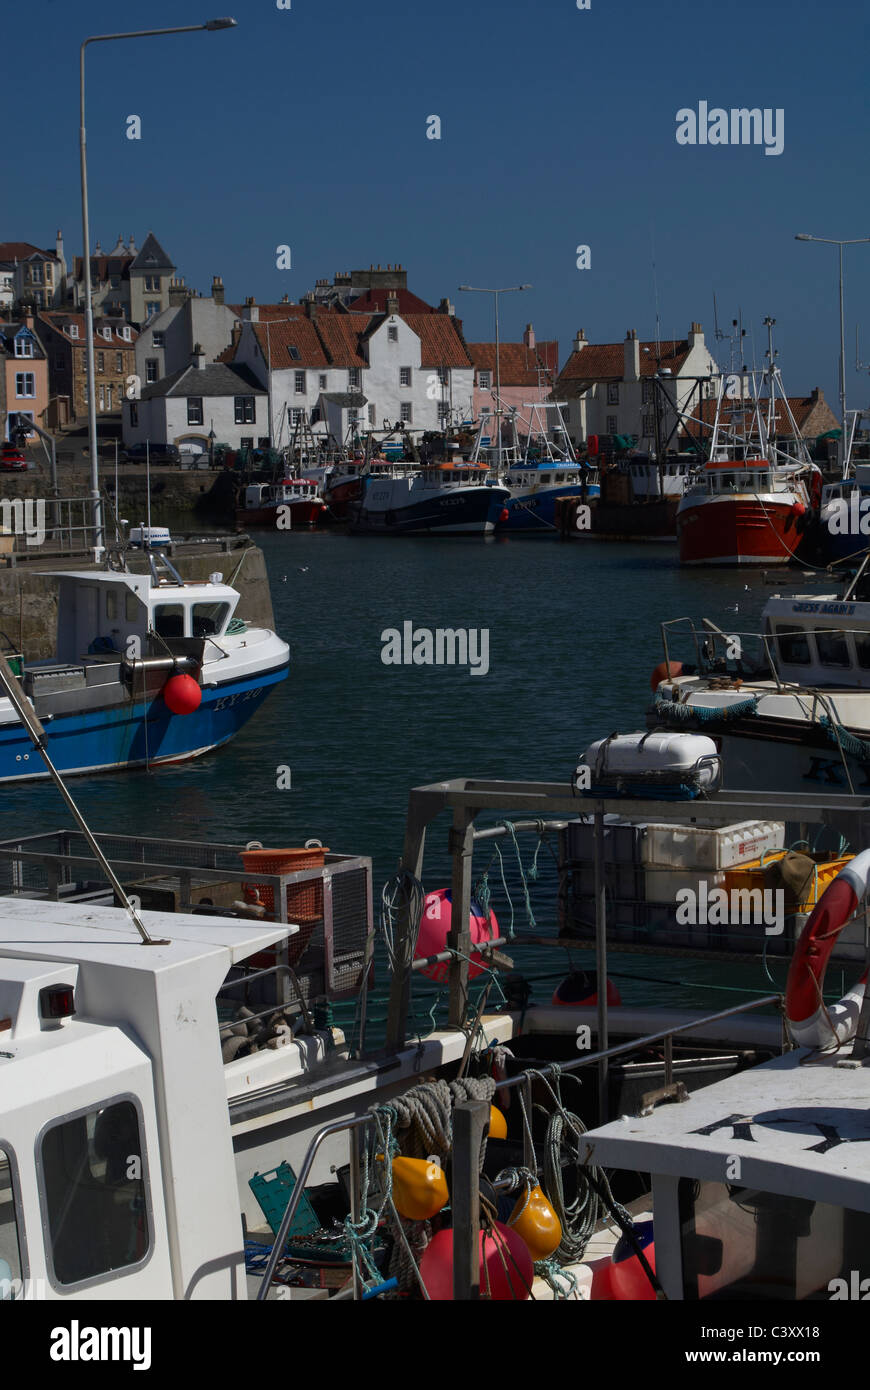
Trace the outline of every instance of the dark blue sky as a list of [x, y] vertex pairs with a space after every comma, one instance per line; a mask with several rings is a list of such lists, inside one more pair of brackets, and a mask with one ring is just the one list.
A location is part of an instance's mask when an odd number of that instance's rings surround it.
[[[680, 336], [699, 318], [712, 340], [714, 290], [723, 327], [741, 310], [760, 362], [764, 346], [763, 316], [773, 313], [786, 385], [792, 395], [821, 385], [836, 408], [838, 331], [836, 248], [796, 243], [795, 231], [836, 238], [869, 235], [867, 160], [867, 13], [862, 0], [829, 0], [825, 5], [749, 0], [702, 6], [686, 1], [594, 0], [585, 12], [572, 0], [441, 0], [430, 5], [398, 0], [294, 0], [288, 12], [269, 0], [31, 1], [5, 8], [2, 27], [5, 68], [4, 215], [0, 237], [49, 245], [61, 225], [68, 256], [81, 250], [77, 142], [78, 44], [88, 34], [189, 23], [230, 12], [240, 22], [237, 30], [98, 45], [87, 50], [91, 236], [111, 248], [118, 233], [154, 231], [189, 283], [207, 293], [214, 273], [223, 275], [228, 300], [298, 298], [321, 276], [372, 263], [403, 262], [413, 290], [431, 301], [452, 297], [471, 340], [493, 337], [491, 299], [457, 293], [458, 284], [533, 284], [533, 291], [503, 299], [503, 337], [517, 338], [530, 318], [540, 337], [559, 336], [563, 361], [578, 326], [593, 341], [620, 340], [630, 328], [655, 336], [654, 255], [662, 336]], [[768, 157], [762, 147], [678, 146], [675, 113], [702, 100], [711, 106], [784, 108], [784, 152]], [[862, 354], [870, 362], [870, 244], [847, 250], [847, 354], [850, 405], [870, 398], [868, 375], [854, 372], [855, 325], [862, 324]], [[292, 270], [274, 268], [278, 243], [292, 246]], [[129, 113], [142, 117], [142, 141], [124, 138]], [[575, 247], [590, 244], [592, 270], [575, 269]], [[426, 139], [426, 118], [436, 113], [443, 123], [440, 142]]]

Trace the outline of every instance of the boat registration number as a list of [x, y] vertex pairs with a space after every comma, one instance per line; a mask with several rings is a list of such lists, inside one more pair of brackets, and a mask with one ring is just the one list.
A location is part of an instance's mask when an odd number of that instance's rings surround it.
[[259, 696], [262, 692], [262, 688], [256, 688], [250, 690], [219, 698], [215, 703], [213, 707], [215, 711], [218, 711], [233, 707], [237, 704], [250, 700]]

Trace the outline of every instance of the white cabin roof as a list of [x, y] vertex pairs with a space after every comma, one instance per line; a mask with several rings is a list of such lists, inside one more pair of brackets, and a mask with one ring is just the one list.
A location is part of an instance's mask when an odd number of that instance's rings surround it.
[[864, 1067], [840, 1065], [849, 1049], [806, 1063], [807, 1051], [800, 1048], [691, 1094], [684, 1103], [661, 1105], [649, 1117], [625, 1117], [586, 1134], [588, 1163], [702, 1180], [723, 1181], [728, 1160], [739, 1156], [742, 1167], [741, 1184], [870, 1212], [870, 1077]]
[[86, 570], [82, 571], [54, 571], [51, 575], [62, 581], [74, 581], [87, 584], [122, 585], [130, 589], [145, 604], [151, 599], [175, 596], [199, 601], [214, 602], [223, 599], [238, 599], [240, 592], [231, 586], [223, 583], [213, 584], [209, 582], [185, 582], [180, 585], [172, 581], [168, 582], [162, 581], [155, 586], [151, 574], [133, 574], [126, 572]]

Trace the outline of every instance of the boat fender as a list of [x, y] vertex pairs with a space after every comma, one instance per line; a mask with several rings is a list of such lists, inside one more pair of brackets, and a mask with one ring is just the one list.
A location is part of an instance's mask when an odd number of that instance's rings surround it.
[[789, 1030], [796, 1044], [805, 1047], [824, 1047], [847, 1042], [855, 1032], [867, 981], [866, 970], [854, 987], [835, 1005], [826, 1008], [823, 1001], [823, 988], [826, 968], [836, 940], [843, 927], [852, 917], [866, 894], [870, 877], [870, 850], [864, 850], [855, 856], [828, 885], [803, 928], [790, 965], [786, 986], [785, 1011]]
[[656, 666], [653, 671], [650, 678], [650, 685], [653, 692], [657, 690], [659, 684], [666, 679], [676, 678], [683, 674], [684, 669], [682, 662], [667, 662], [663, 661]]
[[171, 712], [179, 716], [184, 716], [194, 712], [199, 708], [202, 698], [202, 691], [200, 686], [194, 678], [187, 674], [175, 674], [168, 679], [161, 692], [165, 703]]

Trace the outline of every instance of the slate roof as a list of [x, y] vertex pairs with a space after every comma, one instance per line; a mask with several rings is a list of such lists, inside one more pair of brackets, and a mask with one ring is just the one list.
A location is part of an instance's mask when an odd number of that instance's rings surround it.
[[343, 408], [361, 408], [367, 404], [367, 397], [361, 393], [353, 392], [322, 392], [320, 398]]
[[[111, 256], [105, 255], [97, 256], [91, 255], [91, 280], [106, 281], [112, 276], [117, 275], [124, 279], [129, 279], [130, 266], [134, 258], [130, 256]], [[83, 278], [84, 266], [83, 257], [78, 256], [74, 257], [74, 278], [78, 280]]]
[[[27, 325], [20, 322], [0, 322], [0, 351], [4, 352], [11, 357], [15, 357], [14, 348], [14, 339], [22, 329], [26, 329]], [[46, 357], [45, 350], [34, 327], [28, 330], [34, 341], [35, 350], [32, 358], [20, 358], [15, 360], [24, 362], [31, 360], [40, 360]]]
[[141, 393], [141, 400], [166, 397], [215, 397], [234, 396], [241, 393], [263, 396], [267, 394], [250, 371], [242, 366], [233, 367], [222, 363], [210, 363], [200, 368], [189, 365], [153, 384], [144, 388]]
[[[590, 344], [573, 352], [560, 373], [559, 382], [574, 381], [621, 381], [624, 376], [624, 343]], [[641, 378], [653, 376], [660, 367], [669, 369], [675, 376], [679, 373], [689, 354], [690, 348], [688, 340], [666, 340], [657, 345], [655, 341], [640, 342], [640, 374]]]
[[176, 268], [153, 234], [149, 231], [144, 243], [130, 266], [131, 271], [140, 271], [146, 273], [152, 273], [156, 270], [172, 271]]
[[[64, 311], [41, 312], [39, 318], [73, 345], [82, 347], [86, 342], [85, 326], [85, 317], [83, 313]], [[97, 319], [94, 324], [95, 349], [100, 350], [105, 347], [131, 350], [138, 336], [137, 330], [130, 325], [121, 325], [113, 321]], [[77, 337], [71, 337], [67, 331], [68, 324], [77, 324], [79, 331]], [[130, 327], [130, 339], [122, 337], [119, 330], [121, 326]], [[112, 339], [106, 339], [103, 333], [104, 328], [112, 330]]]
[[[501, 386], [524, 386], [537, 387], [539, 380], [539, 359], [554, 377], [558, 372], [558, 342], [554, 340], [536, 342], [536, 348], [528, 348], [525, 343], [499, 343], [499, 355]], [[496, 344], [488, 343], [468, 343], [468, 350], [476, 370], [491, 370], [493, 384], [495, 384], [496, 354]]]

